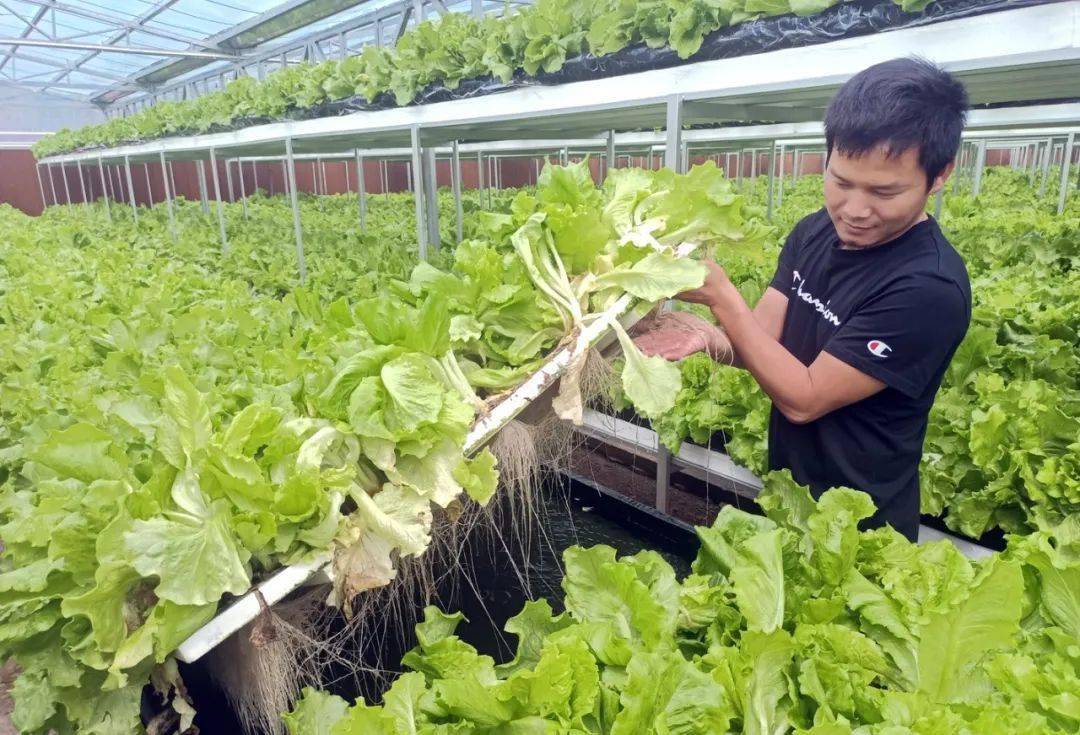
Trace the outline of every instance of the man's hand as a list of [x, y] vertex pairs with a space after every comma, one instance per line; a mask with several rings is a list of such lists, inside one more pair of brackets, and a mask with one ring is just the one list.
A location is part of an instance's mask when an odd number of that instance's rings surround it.
[[738, 290], [730, 280], [723, 268], [713, 261], [706, 259], [699, 262], [708, 270], [703, 286], [698, 288], [678, 294], [676, 298], [686, 302], [702, 304], [710, 308], [714, 312], [727, 312], [734, 308], [736, 304], [744, 304]]
[[637, 346], [647, 355], [658, 355], [672, 361], [679, 360], [696, 353], [704, 351], [716, 360], [731, 362], [731, 346], [725, 334], [716, 326], [688, 312], [670, 312], [659, 316], [652, 320], [639, 324], [639, 332], [634, 339]]

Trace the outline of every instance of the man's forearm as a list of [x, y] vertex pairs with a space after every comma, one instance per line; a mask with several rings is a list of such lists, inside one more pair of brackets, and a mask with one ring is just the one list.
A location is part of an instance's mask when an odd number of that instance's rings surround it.
[[813, 419], [813, 386], [808, 368], [777, 341], [759, 324], [750, 308], [743, 303], [740, 308], [732, 309], [712, 308], [714, 315], [725, 331], [738, 364], [750, 372], [784, 415], [796, 424]]

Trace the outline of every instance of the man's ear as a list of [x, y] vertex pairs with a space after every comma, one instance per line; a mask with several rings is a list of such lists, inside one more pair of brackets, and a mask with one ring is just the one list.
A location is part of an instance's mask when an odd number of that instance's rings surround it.
[[935, 195], [944, 188], [945, 184], [955, 169], [955, 160], [949, 162], [938, 176], [934, 180], [931, 185], [930, 192], [931, 195]]

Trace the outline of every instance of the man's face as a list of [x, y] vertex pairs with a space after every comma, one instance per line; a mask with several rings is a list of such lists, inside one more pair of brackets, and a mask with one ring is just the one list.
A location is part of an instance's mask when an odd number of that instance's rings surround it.
[[824, 179], [824, 196], [826, 208], [842, 242], [849, 247], [867, 247], [890, 241], [924, 218], [928, 198], [940, 190], [952, 169], [951, 163], [934, 181], [928, 192], [926, 185], [926, 174], [919, 165], [917, 148], [906, 149], [901, 155], [889, 157], [886, 147], [880, 147], [860, 156], [848, 156], [834, 149], [829, 158]]

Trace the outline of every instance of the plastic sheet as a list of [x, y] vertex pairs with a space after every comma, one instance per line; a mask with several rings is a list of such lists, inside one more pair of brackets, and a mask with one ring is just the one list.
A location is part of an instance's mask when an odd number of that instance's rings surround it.
[[[465, 80], [453, 91], [438, 83], [423, 90], [412, 104], [425, 104], [478, 97], [524, 87], [558, 84], [617, 76], [701, 61], [729, 58], [789, 48], [810, 46], [840, 39], [935, 23], [1005, 10], [1049, 3], [1056, 0], [940, 0], [917, 12], [907, 12], [891, 0], [857, 0], [837, 4], [820, 13], [804, 17], [785, 15], [746, 21], [734, 26], [719, 29], [706, 36], [699, 51], [688, 59], [682, 59], [669, 47], [654, 49], [641, 44], [604, 56], [585, 54], [570, 58], [558, 72], [529, 76], [520, 70], [508, 83], [492, 77]], [[382, 95], [372, 101], [357, 97], [330, 102], [296, 113], [303, 119], [391, 108], [397, 106], [391, 95]]]

